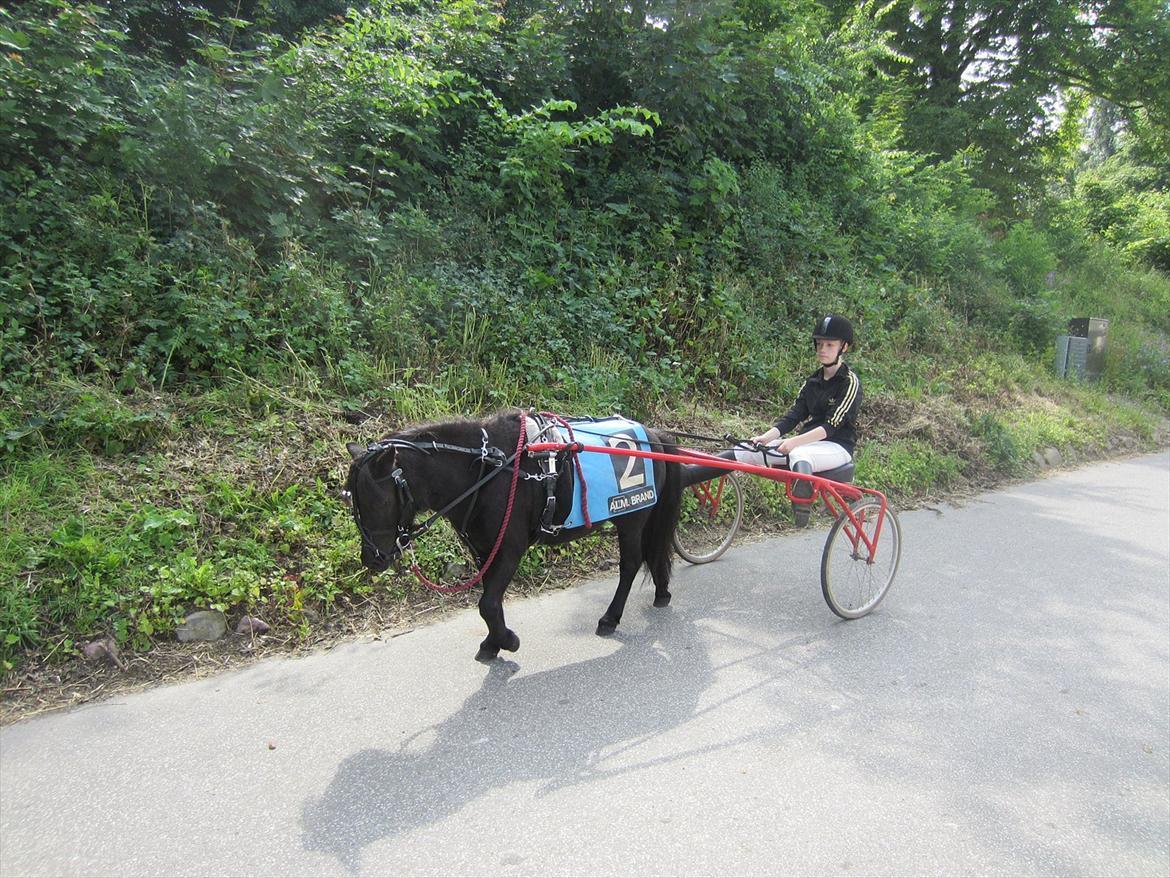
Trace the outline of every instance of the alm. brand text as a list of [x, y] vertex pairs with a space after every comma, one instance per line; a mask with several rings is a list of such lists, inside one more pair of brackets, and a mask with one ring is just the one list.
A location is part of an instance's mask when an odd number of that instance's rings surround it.
[[655, 492], [653, 488], [649, 488], [631, 493], [612, 496], [609, 501], [609, 515], [617, 515], [647, 505], [652, 505], [655, 501]]

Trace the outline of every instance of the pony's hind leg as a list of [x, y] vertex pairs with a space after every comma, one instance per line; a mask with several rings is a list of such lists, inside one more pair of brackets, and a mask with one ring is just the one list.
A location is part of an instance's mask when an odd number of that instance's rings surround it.
[[[655, 585], [654, 607], [667, 607], [671, 601], [669, 585], [674, 557], [673, 539], [677, 527], [681, 497], [681, 466], [674, 463], [664, 463], [655, 470], [661, 492], [658, 501], [651, 511], [642, 533], [642, 550], [645, 561]], [[663, 444], [664, 450], [675, 450], [671, 444]]]
[[646, 557], [646, 563], [655, 586], [655, 594], [653, 602], [653, 606], [657, 608], [667, 607], [671, 602], [672, 595], [669, 589], [670, 573], [670, 567], [668, 562], [665, 568], [652, 557]]
[[518, 565], [518, 559], [506, 559], [502, 557], [497, 557], [490, 572], [484, 578], [483, 592], [478, 604], [479, 612], [488, 627], [488, 635], [481, 643], [476, 657], [476, 661], [489, 662], [496, 658], [500, 650], [514, 652], [518, 650], [520, 643], [517, 633], [506, 627], [502, 603], [504, 593]]
[[655, 581], [655, 597], [652, 605], [657, 608], [667, 607], [671, 602], [672, 597], [671, 593], [666, 585]]
[[639, 514], [635, 513], [615, 520], [618, 533], [619, 551], [619, 582], [613, 598], [608, 608], [599, 620], [596, 633], [601, 636], [613, 634], [622, 617], [633, 581], [643, 562], [641, 543], [641, 533], [644, 517], [639, 515], [638, 520], [633, 517]]

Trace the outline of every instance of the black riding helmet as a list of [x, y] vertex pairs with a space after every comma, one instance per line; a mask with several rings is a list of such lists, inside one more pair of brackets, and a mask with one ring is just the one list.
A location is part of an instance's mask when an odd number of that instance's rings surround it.
[[852, 324], [847, 318], [836, 314], [827, 314], [816, 323], [812, 333], [812, 338], [814, 342], [825, 339], [832, 340], [838, 340], [848, 343], [851, 349], [853, 347], [855, 338]]

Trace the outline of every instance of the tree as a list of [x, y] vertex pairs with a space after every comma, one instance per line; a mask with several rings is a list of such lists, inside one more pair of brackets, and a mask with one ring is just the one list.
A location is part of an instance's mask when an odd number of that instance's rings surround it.
[[[1061, 91], [1076, 88], [1120, 106], [1131, 124], [1141, 123], [1165, 130], [1170, 121], [1170, 11], [1162, 0], [1022, 0], [1013, 4], [993, 0], [919, 0], [897, 4], [885, 22], [892, 28], [894, 44], [911, 62], [899, 73], [907, 89], [900, 107], [907, 147], [947, 158], [974, 145], [984, 156], [976, 179], [998, 193], [1006, 208], [1019, 196], [1039, 189], [1045, 178], [1044, 163], [1037, 158], [1052, 151], [1058, 134]], [[836, 3], [835, 14], [842, 15], [848, 4]]]
[[1143, 113], [1151, 123], [1164, 129], [1170, 127], [1170, 6], [1162, 0], [1101, 0], [1085, 4], [1073, 27], [1067, 56], [1053, 58], [1053, 70], [1066, 84], [1082, 86], [1087, 91], [1116, 105], [1132, 119]]
[[348, 4], [343, 0], [218, 0], [199, 0], [194, 3], [172, 0], [104, 0], [103, 5], [123, 19], [130, 42], [128, 49], [152, 52], [178, 65], [191, 58], [197, 44], [191, 33], [205, 27], [204, 13], [210, 14], [210, 20], [219, 20], [255, 23], [269, 31], [291, 39], [307, 28], [344, 14]]

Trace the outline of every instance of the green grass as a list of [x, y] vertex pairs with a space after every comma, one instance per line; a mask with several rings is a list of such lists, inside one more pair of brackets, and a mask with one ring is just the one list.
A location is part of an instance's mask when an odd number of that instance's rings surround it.
[[0, 468], [0, 560], [0, 658], [6, 669], [11, 667], [13, 657], [25, 649], [40, 650], [45, 646], [47, 633], [41, 621], [42, 608], [52, 599], [40, 591], [36, 572], [42, 561], [50, 533], [66, 517], [77, 513], [79, 486], [93, 478], [93, 470], [87, 455], [81, 452], [70, 456], [41, 453], [23, 461], [21, 466]]
[[[215, 608], [234, 616], [253, 613], [302, 638], [313, 639], [321, 622], [370, 595], [404, 607], [421, 597], [421, 587], [407, 572], [372, 577], [359, 565], [359, 542], [348, 510], [337, 496], [348, 465], [343, 443], [377, 436], [406, 421], [446, 417], [460, 403], [498, 409], [493, 396], [475, 391], [476, 382], [494, 380], [488, 372], [456, 381], [438, 378], [423, 386], [405, 374], [383, 374], [387, 412], [355, 428], [316, 381], [278, 362], [264, 379], [235, 376], [219, 388], [143, 399], [116, 399], [102, 386], [51, 385], [43, 392], [66, 412], [85, 411], [85, 419], [69, 416], [72, 431], [32, 432], [12, 442], [0, 462], [0, 660], [7, 671], [75, 656], [84, 640], [110, 634], [129, 651], [147, 651], [194, 609]], [[884, 491], [897, 505], [946, 492], [977, 472], [983, 480], [1027, 474], [1033, 451], [1051, 446], [1082, 457], [1107, 450], [1113, 435], [1128, 437], [1133, 448], [1158, 438], [1163, 414], [1148, 401], [1119, 398], [1108, 387], [1057, 381], [1020, 356], [985, 352], [957, 365], [905, 372], [902, 393], [872, 396], [878, 417], [858, 452], [858, 483]], [[611, 537], [599, 536], [557, 547], [534, 547], [521, 564], [515, 587], [526, 591], [589, 570], [616, 552]], [[774, 411], [728, 411], [700, 398], [656, 400], [658, 424], [711, 435], [749, 435], [774, 416]], [[441, 524], [417, 544], [417, 560], [430, 578], [451, 582], [469, 560], [450, 528]], [[783, 485], [750, 479], [746, 483], [749, 521], [787, 522], [791, 516]], [[599, 382], [576, 396], [565, 386], [542, 406], [586, 414], [606, 399]], [[26, 398], [2, 426], [17, 433], [37, 401]], [[617, 369], [613, 359], [594, 351], [590, 369]], [[167, 424], [141, 435], [139, 424]]]
[[858, 475], [856, 480], [859, 485], [879, 490], [891, 497], [911, 497], [949, 488], [958, 478], [962, 469], [962, 461], [954, 455], [937, 450], [924, 441], [916, 439], [903, 439], [881, 445], [873, 444], [863, 445], [858, 452], [856, 462]]

